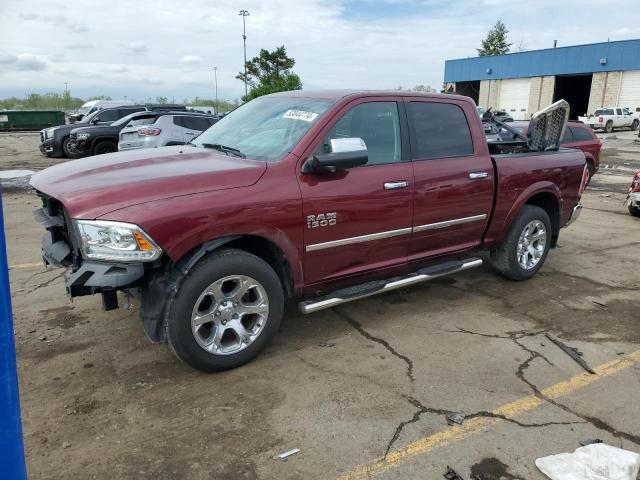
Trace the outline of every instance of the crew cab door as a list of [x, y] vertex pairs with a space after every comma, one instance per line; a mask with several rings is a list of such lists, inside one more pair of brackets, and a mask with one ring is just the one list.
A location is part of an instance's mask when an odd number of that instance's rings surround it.
[[405, 102], [410, 127], [412, 154], [415, 181], [413, 231], [408, 253], [409, 261], [464, 250], [480, 245], [490, 215], [494, 192], [494, 170], [478, 116], [471, 104], [454, 99], [410, 98]]
[[411, 230], [413, 179], [412, 165], [408, 157], [406, 122], [401, 114], [402, 106], [396, 97], [369, 97], [346, 104], [321, 132], [304, 162], [309, 161], [313, 154], [326, 153], [331, 139], [359, 137], [365, 141], [368, 153], [368, 163], [359, 167], [328, 173], [299, 173], [299, 183], [303, 202], [304, 228], [304, 271], [306, 285], [386, 267], [399, 266], [406, 264], [408, 243]]

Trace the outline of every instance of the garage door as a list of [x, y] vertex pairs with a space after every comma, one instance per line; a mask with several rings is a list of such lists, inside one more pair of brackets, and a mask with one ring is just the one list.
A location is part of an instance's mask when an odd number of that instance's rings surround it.
[[619, 100], [619, 106], [628, 107], [633, 111], [640, 108], [640, 71], [630, 71], [626, 72], [623, 72], [620, 95]]
[[524, 79], [506, 79], [501, 81], [499, 100], [498, 104], [500, 109], [504, 110], [512, 116], [516, 120], [524, 120], [528, 119], [528, 115], [527, 110], [529, 101], [530, 87], [530, 78]]

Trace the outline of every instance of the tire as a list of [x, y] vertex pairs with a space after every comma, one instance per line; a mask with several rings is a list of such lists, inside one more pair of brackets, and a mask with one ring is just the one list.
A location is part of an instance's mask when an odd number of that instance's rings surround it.
[[[166, 326], [168, 343], [176, 356], [193, 368], [206, 372], [222, 371], [240, 366], [255, 358], [277, 332], [284, 311], [284, 293], [279, 277], [269, 264], [258, 257], [239, 249], [224, 249], [205, 256], [185, 277], [171, 305]], [[246, 285], [251, 285], [243, 297], [233, 296], [234, 291], [247, 279]], [[200, 326], [191, 327], [199, 314], [202, 320]], [[241, 311], [252, 307], [261, 313], [246, 313]], [[245, 301], [254, 305], [244, 305]], [[264, 306], [265, 300], [267, 307], [265, 312]], [[238, 335], [238, 330], [245, 333]]]
[[613, 123], [610, 119], [605, 125], [604, 131], [606, 132], [604, 133], [611, 133], [613, 130]]
[[587, 187], [590, 183], [594, 174], [595, 174], [595, 167], [592, 161], [587, 161], [588, 178], [586, 183]]
[[[528, 280], [538, 272], [544, 263], [550, 248], [552, 231], [551, 222], [549, 216], [545, 210], [539, 207], [531, 205], [525, 205], [517, 216], [501, 246], [497, 249], [491, 252], [491, 264], [499, 273], [507, 278], [518, 281]], [[544, 227], [544, 240], [540, 239], [527, 243], [531, 248], [526, 250], [523, 256], [519, 256], [519, 247], [522, 243], [527, 227], [531, 235]], [[519, 261], [524, 259], [525, 263], [536, 261], [532, 265], [526, 268]], [[528, 252], [535, 252], [535, 256]]]
[[631, 129], [633, 131], [638, 130], [640, 124], [640, 120], [636, 119], [635, 119], [632, 124]]
[[640, 217], [640, 208], [629, 205], [628, 208], [630, 214], [635, 217]]
[[78, 158], [78, 155], [75, 154], [69, 150], [69, 147], [70, 137], [66, 137], [63, 141], [62, 144], [62, 148], [63, 156], [71, 159]]
[[117, 152], [118, 150], [117, 145], [110, 141], [99, 141], [95, 146], [93, 150], [93, 155], [98, 155]]

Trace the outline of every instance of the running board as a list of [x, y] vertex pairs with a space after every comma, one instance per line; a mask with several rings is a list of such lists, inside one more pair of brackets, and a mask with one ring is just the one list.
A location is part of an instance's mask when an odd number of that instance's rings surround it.
[[316, 300], [308, 300], [299, 303], [299, 308], [303, 314], [308, 314], [335, 306], [397, 289], [406, 287], [465, 270], [481, 266], [483, 262], [481, 258], [471, 258], [466, 260], [454, 261], [448, 261], [437, 265], [424, 268], [404, 277], [398, 277], [387, 280], [375, 281], [335, 291], [335, 292]]

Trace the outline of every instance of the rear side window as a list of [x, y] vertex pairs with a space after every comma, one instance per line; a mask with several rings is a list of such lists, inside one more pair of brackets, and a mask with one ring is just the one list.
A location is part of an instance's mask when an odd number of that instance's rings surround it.
[[457, 105], [447, 103], [409, 102], [409, 114], [412, 121], [416, 138], [414, 139], [415, 149], [413, 155], [415, 159], [433, 159], [451, 157], [464, 156], [473, 154], [473, 144], [469, 127], [464, 111]]
[[593, 136], [590, 129], [575, 127], [570, 127], [569, 129], [573, 133], [573, 142], [584, 141], [593, 141]]
[[112, 122], [117, 120], [121, 117], [118, 114], [119, 111], [116, 109], [112, 110], [106, 110], [98, 114], [98, 121], [101, 122]]
[[594, 114], [597, 115], [614, 115], [614, 110], [612, 109], [597, 109]]
[[174, 124], [184, 128], [192, 130], [203, 131], [207, 129], [214, 123], [213, 119], [205, 117], [174, 116], [173, 120]]
[[618, 108], [616, 110], [616, 115], [622, 115], [622, 109]]
[[574, 141], [575, 141], [572, 129], [568, 126], [565, 130], [564, 135], [561, 141], [561, 145], [562, 144], [572, 143]]

